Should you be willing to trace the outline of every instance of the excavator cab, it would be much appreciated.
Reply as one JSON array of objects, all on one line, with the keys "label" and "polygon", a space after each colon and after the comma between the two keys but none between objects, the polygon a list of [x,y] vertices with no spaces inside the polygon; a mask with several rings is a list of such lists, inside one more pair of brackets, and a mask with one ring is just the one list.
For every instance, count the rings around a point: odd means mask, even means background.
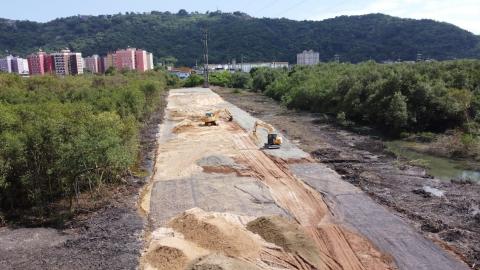
[{"label": "excavator cab", "polygon": [[267,149],[279,149],[283,141],[281,137],[276,133],[274,127],[264,122],[259,120],[258,122],[257,120],[254,126],[253,133],[256,137],[257,135],[257,127],[261,127],[267,130],[268,133],[267,138],[267,143],[265,143],[264,148]]},{"label": "excavator cab", "polygon": [[267,142],[264,146],[265,148],[270,149],[279,149],[282,142],[280,136],[279,138],[278,134],[268,134],[267,141]]}]

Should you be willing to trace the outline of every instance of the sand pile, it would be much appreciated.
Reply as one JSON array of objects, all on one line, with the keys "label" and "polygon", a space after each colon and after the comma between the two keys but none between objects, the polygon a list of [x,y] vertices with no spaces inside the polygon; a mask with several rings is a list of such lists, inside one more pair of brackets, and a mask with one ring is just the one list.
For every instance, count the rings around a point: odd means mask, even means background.
[{"label": "sand pile", "polygon": [[176,125],[175,126],[173,129],[173,132],[177,134],[185,131],[193,127],[194,126],[194,122],[193,121],[189,119],[185,119]]},{"label": "sand pile", "polygon": [[244,269],[248,270],[261,269],[273,270],[280,269],[302,269],[306,270],[319,269],[328,269],[316,258],[319,254],[315,246],[295,223],[286,219],[278,217],[255,218],[240,216],[228,213],[209,213],[195,207],[176,217],[169,222],[170,228],[161,228],[153,232],[149,250],[144,257],[144,269],[172,269],[213,270],[220,269],[225,270]]},{"label": "sand pile", "polygon": [[146,259],[148,260],[150,265],[157,269],[161,269],[182,270],[184,269],[187,262],[187,258],[183,252],[175,248],[165,246],[161,246],[151,251],[146,255]]},{"label": "sand pile", "polygon": [[236,225],[226,221],[225,219],[211,215],[199,209],[192,209],[172,220],[169,224],[170,227],[184,235],[185,239],[195,243],[201,247],[206,249],[223,253],[229,256],[248,256],[259,252],[260,247],[256,241],[250,236],[246,230]]},{"label": "sand pile", "polygon": [[208,256],[200,258],[191,264],[187,269],[190,270],[259,270],[259,268],[252,264],[247,262],[217,254],[213,254]]},{"label": "sand pile", "polygon": [[279,216],[273,216],[271,217],[261,217],[247,224],[247,229],[261,236],[265,240],[283,248],[289,253],[296,254],[311,265],[318,269],[323,269],[325,265],[319,258],[319,251],[316,246],[314,241],[306,235],[301,226],[294,222]]}]

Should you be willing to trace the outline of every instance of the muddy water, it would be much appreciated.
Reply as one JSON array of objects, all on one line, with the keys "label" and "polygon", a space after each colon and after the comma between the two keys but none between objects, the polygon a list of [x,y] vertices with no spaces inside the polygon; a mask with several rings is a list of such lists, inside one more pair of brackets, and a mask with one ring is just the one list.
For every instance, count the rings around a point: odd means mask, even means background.
[{"label": "muddy water", "polygon": [[387,149],[398,155],[409,160],[421,160],[426,162],[428,173],[441,180],[448,181],[452,179],[469,179],[480,183],[480,171],[467,170],[468,166],[465,161],[443,158],[419,152],[412,150],[416,147],[416,142],[395,141],[385,142]]}]

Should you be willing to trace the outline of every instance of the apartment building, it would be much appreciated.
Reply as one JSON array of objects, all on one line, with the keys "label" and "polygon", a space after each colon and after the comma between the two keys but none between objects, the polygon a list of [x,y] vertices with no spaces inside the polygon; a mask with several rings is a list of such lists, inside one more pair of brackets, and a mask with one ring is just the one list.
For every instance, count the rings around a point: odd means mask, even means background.
[{"label": "apartment building", "polygon": [[101,57],[103,58],[103,62],[105,71],[109,69],[111,67],[115,67],[115,62],[116,60],[115,53],[108,53],[105,57]]},{"label": "apartment building", "polygon": [[100,57],[97,55],[92,55],[94,56],[86,57],[84,60],[85,65],[84,68],[92,73],[100,73]]},{"label": "apartment building", "polygon": [[119,70],[135,70],[136,68],[136,60],[135,62],[136,56],[136,49],[132,48],[128,48],[126,49],[118,50],[115,52],[114,67]]},{"label": "apartment building", "polygon": [[27,59],[28,62],[30,75],[44,75],[45,73],[45,62],[47,54],[43,52],[39,51],[38,53],[35,53],[28,56]]},{"label": "apartment building", "polygon": [[297,65],[315,65],[320,63],[319,54],[319,53],[312,50],[307,51],[305,50],[301,53],[297,54]]},{"label": "apartment building", "polygon": [[29,75],[29,67],[27,59],[22,58],[18,57],[14,57],[12,60],[11,69],[12,67],[12,73],[14,73],[22,75]]},{"label": "apartment building", "polygon": [[70,74],[69,71],[69,65],[68,63],[70,59],[69,54],[70,56],[70,51],[68,50],[61,50],[63,51],[59,52],[51,54],[51,55],[53,59],[53,64],[54,70],[56,75],[64,76]]},{"label": "apartment building", "polygon": [[148,53],[144,50],[138,49],[135,52],[135,68],[137,71],[144,72],[148,70],[148,61],[147,57]]},{"label": "apartment building", "polygon": [[152,70],[154,69],[153,58],[153,54],[151,53],[147,53],[147,64],[148,70]]},{"label": "apartment building", "polygon": [[71,52],[70,50],[62,50],[61,52],[50,54],[53,58],[53,67],[55,71],[55,74],[62,76],[69,75],[78,75],[83,74],[83,63],[82,54],[80,53]]},{"label": "apartment building", "polygon": [[68,67],[70,76],[71,75],[80,75],[84,73],[84,68],[82,54],[80,53],[76,53],[70,52],[69,55]]},{"label": "apartment building", "polygon": [[13,55],[12,57],[11,55],[4,58],[0,59],[0,71],[2,72],[11,73],[12,71],[12,63]]}]

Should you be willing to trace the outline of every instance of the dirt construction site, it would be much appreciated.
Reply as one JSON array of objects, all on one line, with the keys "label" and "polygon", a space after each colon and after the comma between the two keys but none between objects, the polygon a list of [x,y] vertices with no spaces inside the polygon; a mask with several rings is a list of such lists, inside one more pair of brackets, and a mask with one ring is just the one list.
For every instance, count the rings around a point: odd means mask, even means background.
[{"label": "dirt construction site", "polygon": [[[470,269],[457,256],[420,234],[405,220],[374,201],[359,188],[343,180],[339,174],[327,166],[314,160],[311,156],[285,137],[281,148],[272,150],[262,149],[267,139],[267,131],[261,130],[254,137],[252,130],[257,119],[223,99],[209,89],[194,88],[170,90],[164,121],[160,127],[154,172],[140,199],[141,209],[149,221],[145,235],[146,246],[140,260],[141,269],[353,269]],[[229,109],[234,121],[220,120],[217,125],[205,126],[202,119],[206,112],[214,111],[220,109]]]}]

